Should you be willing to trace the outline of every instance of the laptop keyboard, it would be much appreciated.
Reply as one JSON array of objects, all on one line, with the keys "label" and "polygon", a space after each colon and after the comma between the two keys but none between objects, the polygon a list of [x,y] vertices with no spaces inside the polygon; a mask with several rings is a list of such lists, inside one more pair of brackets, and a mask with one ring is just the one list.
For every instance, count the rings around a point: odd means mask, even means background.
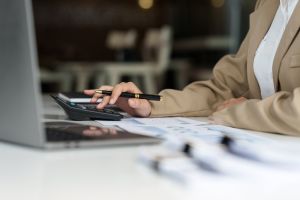
[{"label": "laptop keyboard", "polygon": [[101,109],[102,110],[97,109],[96,105],[86,104],[77,104],[77,106],[85,110],[95,111],[98,112],[102,112],[110,114],[118,114],[118,112],[112,109],[107,108]]}]

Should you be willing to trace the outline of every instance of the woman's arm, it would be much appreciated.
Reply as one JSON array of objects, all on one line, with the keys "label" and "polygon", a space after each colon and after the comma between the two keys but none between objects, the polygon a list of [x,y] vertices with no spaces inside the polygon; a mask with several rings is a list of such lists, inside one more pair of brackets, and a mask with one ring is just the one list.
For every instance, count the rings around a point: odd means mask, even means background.
[{"label": "woman's arm", "polygon": [[248,91],[247,72],[247,60],[249,36],[247,35],[236,55],[229,55],[222,58],[216,65],[213,71],[213,76],[212,80],[195,82],[185,87],[182,91],[169,89],[161,91],[160,95],[164,97],[162,102],[151,102],[152,109],[151,114],[152,117],[163,116],[207,116],[213,113],[220,104],[225,101],[225,100],[242,96]]},{"label": "woman's arm", "polygon": [[268,98],[261,100],[248,100],[240,104],[230,107],[219,112],[214,113],[212,116],[215,121],[221,121],[230,126],[235,127],[248,129],[252,130],[268,132],[285,134],[289,135],[300,136],[300,87],[291,92],[279,92],[275,94]]},{"label": "woman's arm", "polygon": [[151,102],[152,109],[151,114],[152,117],[163,116],[207,116],[214,112],[218,105],[227,99],[239,97],[248,91],[247,75],[246,68],[248,44],[248,36],[247,36],[237,54],[232,56],[233,55],[226,56],[218,62],[213,71],[213,76],[212,80],[195,82],[185,87],[182,91],[166,89],[159,94],[164,97],[162,102]]}]

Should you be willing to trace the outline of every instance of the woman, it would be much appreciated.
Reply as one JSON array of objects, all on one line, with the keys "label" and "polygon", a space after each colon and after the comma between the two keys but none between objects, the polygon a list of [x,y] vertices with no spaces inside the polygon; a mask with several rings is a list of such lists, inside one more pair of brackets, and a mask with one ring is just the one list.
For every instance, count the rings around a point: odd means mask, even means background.
[{"label": "woman", "polygon": [[[261,131],[300,136],[300,35],[299,31],[300,23],[300,5],[297,0],[258,0],[255,11],[250,15],[250,29],[237,54],[223,57],[215,66],[212,79],[207,81],[195,82],[186,87],[181,91],[167,89],[160,93],[165,100],[161,102],[150,102],[146,100],[118,98],[121,92],[130,92],[137,93],[142,92],[132,83],[121,83],[115,86],[101,86],[100,90],[113,90],[111,97],[105,96],[102,103],[97,106],[101,109],[108,104],[115,104],[134,116],[147,117],[176,116],[211,116],[212,121],[230,126]],[[93,95],[92,101],[96,101],[101,95],[95,94],[94,90],[85,90],[86,94]]]}]

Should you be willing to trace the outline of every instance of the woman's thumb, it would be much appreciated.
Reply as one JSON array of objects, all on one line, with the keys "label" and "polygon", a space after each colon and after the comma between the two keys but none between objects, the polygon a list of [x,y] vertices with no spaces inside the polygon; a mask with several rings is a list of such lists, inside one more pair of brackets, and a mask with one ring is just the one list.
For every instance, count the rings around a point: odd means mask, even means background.
[{"label": "woman's thumb", "polygon": [[141,100],[139,99],[130,99],[129,98],[128,103],[131,108],[139,108],[141,105]]}]

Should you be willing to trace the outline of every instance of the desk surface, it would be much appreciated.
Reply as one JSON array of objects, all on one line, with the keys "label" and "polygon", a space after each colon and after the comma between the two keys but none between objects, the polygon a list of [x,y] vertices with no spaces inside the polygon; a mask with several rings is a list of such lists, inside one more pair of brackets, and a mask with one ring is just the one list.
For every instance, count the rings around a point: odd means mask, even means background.
[{"label": "desk surface", "polygon": [[[158,174],[140,164],[137,160],[138,147],[125,147],[103,148],[56,151],[48,152],[4,143],[0,143],[0,198],[7,200],[13,199],[47,200],[68,199],[77,200],[86,199],[93,200],[106,199],[152,200],[203,199],[249,199],[253,198],[260,199],[295,199],[299,199],[300,193],[295,189],[300,181],[293,181],[289,187],[282,187],[282,185],[272,185],[272,188],[259,188],[243,187],[237,188],[235,184],[231,184],[230,180],[214,179],[211,175],[203,174],[203,181],[201,187],[196,190],[191,190],[185,184]],[[46,118],[51,119],[64,120],[65,117],[62,111],[54,104],[47,101]],[[265,192],[263,196],[257,192]]]}]

